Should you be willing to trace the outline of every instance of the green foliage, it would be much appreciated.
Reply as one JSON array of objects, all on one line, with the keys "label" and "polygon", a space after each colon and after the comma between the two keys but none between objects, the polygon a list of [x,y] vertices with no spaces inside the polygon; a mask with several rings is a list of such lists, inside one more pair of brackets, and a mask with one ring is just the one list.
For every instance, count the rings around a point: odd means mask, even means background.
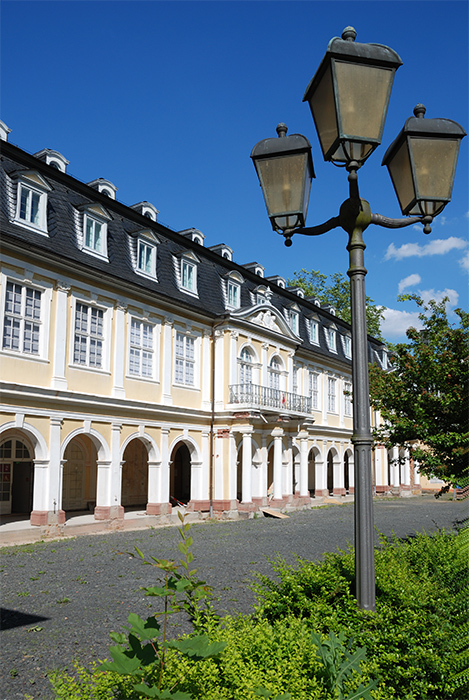
[{"label": "green foliage", "polygon": [[323,563],[317,564],[301,560],[293,567],[278,559],[274,564],[277,580],[259,575],[256,589],[258,600],[257,615],[272,622],[290,616],[300,619],[315,633],[342,635],[366,649],[367,659],[362,663],[363,682],[378,678],[378,687],[370,695],[377,700],[447,700],[469,696],[468,675],[464,670],[467,653],[464,646],[464,624],[467,619],[466,603],[469,590],[466,547],[461,545],[467,536],[465,529],[459,534],[440,532],[433,537],[423,534],[404,542],[382,538],[381,546],[375,553],[377,605],[376,613],[372,614],[359,610],[352,596],[354,586],[353,551],[328,555]]},{"label": "green foliage", "polygon": [[455,310],[461,322],[458,328],[448,322],[445,306],[446,298],[439,303],[431,300],[427,306],[417,295],[404,295],[401,300],[414,300],[422,311],[419,315],[424,330],[408,329],[407,334],[409,342],[397,344],[393,350],[393,372],[384,372],[376,365],[370,365],[370,393],[372,406],[380,412],[385,424],[375,431],[375,439],[388,447],[399,445],[411,448],[413,458],[418,461],[420,471],[429,476],[436,476],[454,485],[467,479],[469,464],[469,437],[467,408],[469,401],[469,314],[460,309]]},{"label": "green foliage", "polygon": [[[308,271],[302,268],[299,272],[295,271],[293,278],[288,280],[288,285],[302,287],[308,296],[316,297],[322,304],[329,304],[335,308],[337,316],[350,324],[351,322],[350,288],[348,279],[341,273],[331,274],[329,283],[327,275],[315,270]],[[382,340],[380,326],[384,316],[382,309],[375,304],[374,300],[366,296],[366,307],[367,329],[369,334],[378,339]]]}]

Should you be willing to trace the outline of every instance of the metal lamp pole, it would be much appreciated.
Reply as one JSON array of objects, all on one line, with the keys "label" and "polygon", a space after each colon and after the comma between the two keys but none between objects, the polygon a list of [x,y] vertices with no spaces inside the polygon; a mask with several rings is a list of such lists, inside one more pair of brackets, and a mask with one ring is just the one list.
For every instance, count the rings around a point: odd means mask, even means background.
[{"label": "metal lamp pole", "polygon": [[357,171],[380,143],[394,74],[402,62],[394,51],[381,44],[355,44],[356,31],[348,26],[340,38],[332,39],[322,62],[303,99],[309,101],[325,160],[345,167],[349,174],[349,198],[341,205],[339,215],[317,226],[305,227],[310,186],[314,173],[309,141],[300,134],[287,135],[287,127],[280,123],[277,128],[278,138],[268,138],[257,143],[251,154],[259,179],[273,230],[285,237],[285,245],[291,246],[293,234],[316,236],[341,226],[348,234],[349,267],[352,331],[353,432],[355,488],[355,559],[357,605],[364,610],[375,610],[375,589],[371,433],[366,312],[364,249],[363,233],[370,224],[399,229],[419,222],[423,224],[425,233],[431,233],[430,223],[450,201],[460,141],[465,135],[463,128],[454,121],[446,119],[424,119],[425,108],[419,104],[385,154],[382,164],[388,167],[404,219],[395,219],[372,213],[368,202],[360,198]]}]

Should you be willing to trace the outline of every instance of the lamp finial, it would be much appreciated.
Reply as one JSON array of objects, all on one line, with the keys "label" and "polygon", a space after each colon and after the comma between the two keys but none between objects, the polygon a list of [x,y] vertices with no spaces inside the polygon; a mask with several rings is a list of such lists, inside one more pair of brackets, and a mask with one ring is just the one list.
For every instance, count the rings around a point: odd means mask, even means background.
[{"label": "lamp finial", "polygon": [[287,136],[286,135],[288,130],[287,126],[283,123],[279,123],[277,127],[276,128],[277,133],[279,138]]},{"label": "lamp finial", "polygon": [[421,118],[423,119],[426,112],[426,108],[423,104],[419,103],[415,107],[413,111],[414,116],[417,118]]},{"label": "lamp finial", "polygon": [[346,41],[355,41],[357,34],[356,30],[352,27],[348,26],[343,30],[341,38]]}]

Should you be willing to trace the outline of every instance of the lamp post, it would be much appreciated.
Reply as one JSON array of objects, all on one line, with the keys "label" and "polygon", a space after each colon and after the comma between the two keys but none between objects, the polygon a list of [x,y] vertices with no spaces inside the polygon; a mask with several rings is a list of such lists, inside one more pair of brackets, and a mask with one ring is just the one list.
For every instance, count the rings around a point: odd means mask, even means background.
[{"label": "lamp post", "polygon": [[316,236],[340,226],[348,233],[349,268],[352,326],[353,431],[355,486],[355,569],[357,602],[362,610],[375,610],[374,546],[370,408],[369,393],[364,252],[363,233],[371,223],[390,228],[399,228],[421,222],[425,233],[431,233],[431,221],[450,201],[460,141],[466,135],[461,126],[448,119],[424,119],[425,107],[419,105],[385,155],[382,163],[388,167],[404,218],[395,219],[372,213],[368,202],[359,197],[358,170],[380,144],[394,76],[402,61],[392,49],[383,45],[355,43],[356,31],[348,26],[340,38],[332,39],[318,70],[308,86],[304,98],[309,104],[316,127],[324,159],[346,169],[348,173],[349,197],[341,206],[338,215],[317,226],[305,227],[310,187],[314,172],[309,141],[298,133],[287,137],[287,127],[281,123],[277,128],[278,138],[265,139],[256,144],[251,154],[259,179],[273,230],[285,237],[285,245],[291,246],[293,234]]}]

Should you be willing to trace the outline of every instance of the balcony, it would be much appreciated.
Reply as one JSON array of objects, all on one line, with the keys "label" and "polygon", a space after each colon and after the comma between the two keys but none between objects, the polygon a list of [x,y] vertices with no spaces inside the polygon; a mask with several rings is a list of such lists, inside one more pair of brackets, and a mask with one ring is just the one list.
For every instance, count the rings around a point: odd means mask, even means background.
[{"label": "balcony", "polygon": [[254,408],[259,409],[286,412],[292,412],[306,414],[311,414],[312,408],[311,398],[288,392],[278,389],[252,384],[239,384],[235,385],[230,385],[230,396],[229,400],[230,404],[237,404],[250,409]]}]

